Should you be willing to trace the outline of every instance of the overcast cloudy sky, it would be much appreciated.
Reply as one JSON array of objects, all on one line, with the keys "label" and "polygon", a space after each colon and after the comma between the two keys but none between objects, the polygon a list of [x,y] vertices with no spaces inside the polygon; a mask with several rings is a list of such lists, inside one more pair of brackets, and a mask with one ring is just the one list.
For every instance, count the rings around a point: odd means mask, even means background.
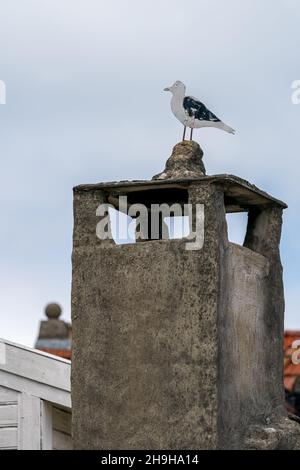
[{"label": "overcast cloudy sky", "polygon": [[[64,306],[64,319],[70,319],[72,209],[72,187],[77,184],[119,179],[146,179],[161,171],[173,145],[181,138],[182,128],[169,111],[169,96],[161,90],[178,78],[187,84],[188,92],[200,98],[220,117],[237,130],[236,137],[213,129],[198,130],[194,136],[205,152],[205,163],[208,173],[233,173],[251,181],[290,205],[285,214],[281,248],[285,275],[286,305],[286,327],[300,329],[299,301],[300,227],[299,214],[300,194],[299,173],[300,107],[291,103],[291,83],[300,78],[299,52],[300,48],[300,4],[298,0],[150,0],[41,0],[0,0],[0,77],[7,85],[7,105],[0,105],[1,209],[0,337],[33,346],[45,302],[56,300]],[[240,228],[235,224],[232,237],[238,240]]]}]

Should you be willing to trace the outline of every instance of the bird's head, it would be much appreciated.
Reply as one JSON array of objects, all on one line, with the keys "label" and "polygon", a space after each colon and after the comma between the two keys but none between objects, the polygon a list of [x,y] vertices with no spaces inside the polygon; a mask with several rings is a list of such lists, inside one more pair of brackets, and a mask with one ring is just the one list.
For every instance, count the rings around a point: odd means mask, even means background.
[{"label": "bird's head", "polygon": [[185,93],[185,88],[186,88],[184,84],[180,81],[176,81],[171,87],[168,87],[164,88],[164,91],[169,91],[173,94],[180,93]]}]

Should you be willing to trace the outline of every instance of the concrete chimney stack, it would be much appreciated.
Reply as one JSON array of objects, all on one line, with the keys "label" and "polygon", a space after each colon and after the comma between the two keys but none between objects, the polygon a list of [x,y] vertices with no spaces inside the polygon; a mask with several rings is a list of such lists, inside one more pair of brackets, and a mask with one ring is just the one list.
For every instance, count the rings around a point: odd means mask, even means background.
[{"label": "concrete chimney stack", "polygon": [[[230,175],[206,176],[200,147],[194,142],[182,142],[176,146],[164,172],[150,181],[126,181],[77,186],[74,190],[74,235],[72,303],[73,343],[72,376],[73,434],[75,449],[198,449],[295,448],[299,443],[298,425],[287,418],[284,403],[283,376],[283,332],[284,298],[279,246],[282,222],[282,212],[286,205],[243,179]],[[129,210],[139,204],[146,208],[148,234],[141,243],[118,245],[110,238],[111,228],[108,222],[107,239],[100,239],[96,232],[97,225],[105,216],[98,208],[108,203],[123,212],[121,201],[127,200]],[[163,227],[153,236],[154,218],[160,204],[189,206],[193,239],[166,239]],[[248,212],[248,225],[243,246],[228,242],[226,213]]]}]

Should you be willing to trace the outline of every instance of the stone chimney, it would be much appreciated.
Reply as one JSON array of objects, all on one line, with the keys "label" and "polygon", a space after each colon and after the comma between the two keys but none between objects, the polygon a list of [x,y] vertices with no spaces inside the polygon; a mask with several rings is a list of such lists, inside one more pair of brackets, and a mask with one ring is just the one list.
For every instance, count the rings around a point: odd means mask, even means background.
[{"label": "stone chimney", "polygon": [[61,306],[56,303],[50,303],[45,308],[45,313],[47,320],[40,321],[39,335],[34,348],[69,359],[71,358],[71,325],[59,319],[62,312]]},{"label": "stone chimney", "polygon": [[153,177],[152,180],[158,180],[182,178],[195,178],[203,176],[206,174],[205,168],[203,162],[202,163],[203,152],[199,144],[193,141],[182,141],[175,145],[171,154],[166,163],[165,170],[161,173]]},{"label": "stone chimney", "polygon": [[[176,145],[164,171],[151,181],[126,181],[78,186],[74,188],[74,227],[72,299],[73,349],[72,372],[73,436],[76,449],[213,449],[300,448],[300,426],[289,420],[285,411],[283,383],[283,331],[284,297],[279,247],[282,222],[282,212],[286,205],[243,179],[227,174],[206,176],[200,147],[194,142],[181,142]],[[144,243],[135,243],[119,246],[111,238],[99,239],[95,231],[100,215],[98,208],[100,204],[112,204],[117,210],[125,210],[118,202],[120,197],[127,198],[129,208],[139,203],[146,207],[146,219],[152,220],[158,204],[191,206],[191,228],[194,238],[166,239],[163,230],[154,238],[151,229]],[[248,226],[243,246],[228,242],[226,213],[248,212]]]}]

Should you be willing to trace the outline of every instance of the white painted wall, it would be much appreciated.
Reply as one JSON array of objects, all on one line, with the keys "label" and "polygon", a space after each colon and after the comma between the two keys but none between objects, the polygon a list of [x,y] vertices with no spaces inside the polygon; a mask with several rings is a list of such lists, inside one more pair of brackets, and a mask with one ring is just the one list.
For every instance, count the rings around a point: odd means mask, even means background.
[{"label": "white painted wall", "polygon": [[40,450],[61,449],[72,449],[71,429],[70,365],[70,361],[36,350],[19,345],[0,339],[0,449]]}]

